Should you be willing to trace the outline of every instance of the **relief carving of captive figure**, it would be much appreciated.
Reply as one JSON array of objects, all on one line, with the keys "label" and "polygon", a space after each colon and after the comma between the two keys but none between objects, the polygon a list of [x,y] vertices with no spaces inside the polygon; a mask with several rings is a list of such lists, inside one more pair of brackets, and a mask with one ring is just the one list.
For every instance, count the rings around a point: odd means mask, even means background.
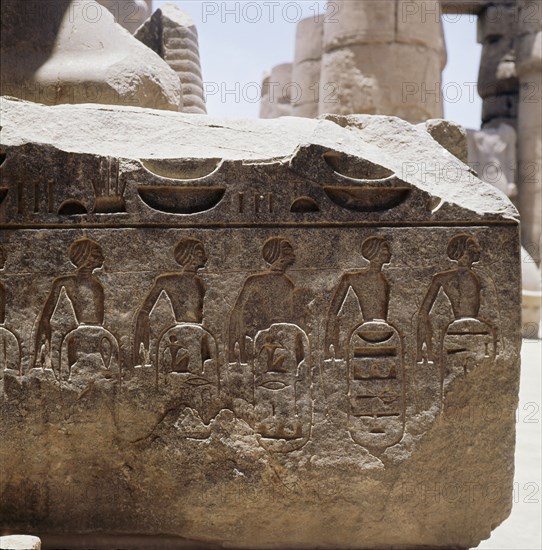
[{"label": "relief carving of captive figure", "polygon": [[296,257],[292,246],[287,239],[280,237],[273,237],[266,241],[262,250],[263,259],[270,266],[268,270],[248,277],[238,297],[231,315],[229,331],[229,360],[233,363],[236,359],[236,343],[239,347],[239,359],[241,363],[248,363],[248,358],[246,337],[254,338],[258,331],[268,329],[272,324],[281,323],[295,323],[295,285],[285,272],[295,261]]},{"label": "relief carving of captive figure", "polygon": [[83,238],[72,242],[68,252],[68,257],[77,269],[76,273],[58,277],[54,281],[38,321],[35,343],[35,356],[37,360],[43,343],[49,350],[51,345],[51,319],[60,297],[60,292],[64,289],[73,307],[78,325],[85,325],[102,326],[104,321],[104,290],[102,285],[92,272],[103,267],[104,259],[102,249],[98,243],[88,238]]},{"label": "relief carving of captive figure", "polygon": [[455,321],[459,321],[463,319],[475,319],[487,323],[478,318],[481,302],[481,284],[479,276],[472,270],[472,265],[480,261],[481,248],[475,237],[467,234],[460,234],[453,237],[449,242],[447,252],[448,257],[457,264],[455,268],[435,274],[423,300],[418,316],[417,343],[417,361],[421,362],[423,358],[423,348],[426,347],[428,360],[433,361],[438,358],[433,347],[433,332],[430,317],[431,310],[441,289],[448,298],[450,302]]},{"label": "relief carving of captive figure", "polygon": [[333,297],[329,312],[326,334],[325,354],[330,355],[330,345],[334,346],[336,357],[344,357],[344,351],[340,346],[340,331],[338,315],[351,287],[359,302],[364,322],[376,320],[387,320],[390,290],[390,285],[382,271],[383,266],[390,262],[391,256],[390,246],[384,237],[369,237],[362,244],[361,250],[363,257],[369,261],[369,266],[361,270],[345,273],[342,277]]},{"label": "relief carving of captive figure", "polygon": [[[362,255],[370,264],[364,269],[346,273],[342,276],[330,306],[326,336],[326,352],[331,358],[335,352],[335,359],[346,360],[346,374],[348,406],[347,428],[353,441],[366,448],[385,449],[401,440],[404,430],[404,406],[405,400],[401,337],[397,329],[387,321],[390,296],[390,285],[382,270],[384,265],[390,263],[392,255],[389,244],[384,237],[372,236],[364,240],[361,246]],[[341,326],[339,313],[351,288],[359,302],[362,319],[356,319],[353,326]]]},{"label": "relief carving of captive figure", "polygon": [[182,238],[174,249],[174,257],[177,263],[183,268],[182,272],[162,274],[156,278],[152,287],[136,315],[136,321],[133,352],[135,364],[138,364],[141,345],[148,351],[150,342],[150,314],[161,293],[165,292],[170,300],[176,322],[192,323],[201,324],[203,320],[203,306],[205,291],[204,285],[201,279],[197,274],[198,270],[204,267],[207,261],[207,257],[203,243],[196,238]]}]

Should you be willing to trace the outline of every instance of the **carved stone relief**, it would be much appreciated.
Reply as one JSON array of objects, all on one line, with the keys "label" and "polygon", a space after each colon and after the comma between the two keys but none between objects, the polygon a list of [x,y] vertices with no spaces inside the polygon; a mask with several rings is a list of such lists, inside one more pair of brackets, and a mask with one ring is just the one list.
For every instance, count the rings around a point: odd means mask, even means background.
[{"label": "carved stone relief", "polygon": [[[440,373],[441,403],[444,398],[444,387],[446,380],[460,373],[466,376],[473,368],[483,365],[492,366],[497,354],[498,312],[493,312],[494,316],[493,320],[480,318],[481,296],[482,284],[479,276],[472,267],[480,261],[482,251],[478,240],[472,235],[465,233],[456,235],[450,239],[447,248],[447,256],[456,265],[451,269],[435,274],[422,302],[418,315],[417,346],[417,362],[436,364]],[[433,335],[431,312],[440,291],[449,301],[454,318],[440,329],[440,334]]]},{"label": "carved stone relief", "polygon": [[[7,147],[0,171],[3,200],[0,206],[0,435],[10,453],[0,450],[4,467],[2,515],[11,527],[30,525],[53,532],[73,529],[172,533],[188,540],[230,541],[236,547],[382,547],[386,545],[474,546],[482,531],[477,527],[464,528],[471,510],[464,501],[423,502],[409,488],[427,482],[465,485],[475,479],[496,483],[506,496],[512,487],[511,466],[520,323],[519,290],[519,235],[517,221],[490,186],[478,181],[492,207],[462,205],[456,195],[466,182],[427,184],[394,161],[412,131],[425,162],[447,153],[424,131],[390,118],[394,146],[376,155],[370,117],[355,122],[305,121],[315,132],[288,154],[247,161],[227,157],[128,157],[126,148],[108,147],[107,154],[85,154],[26,142]],[[488,507],[487,500],[475,505],[487,529],[506,514],[505,497]],[[361,124],[369,136],[364,153],[349,149]],[[406,536],[414,519],[430,523],[429,534]],[[383,536],[382,521],[397,517],[398,538]],[[454,536],[441,542],[436,517],[445,519]],[[449,162],[469,178],[468,168],[449,154]],[[346,146],[326,145],[325,133]],[[322,513],[338,525],[338,534],[322,518]],[[215,141],[222,148],[229,141],[220,134]],[[498,423],[486,410],[499,410]],[[257,124],[295,124],[290,120]],[[467,406],[469,416],[456,415]]]}]

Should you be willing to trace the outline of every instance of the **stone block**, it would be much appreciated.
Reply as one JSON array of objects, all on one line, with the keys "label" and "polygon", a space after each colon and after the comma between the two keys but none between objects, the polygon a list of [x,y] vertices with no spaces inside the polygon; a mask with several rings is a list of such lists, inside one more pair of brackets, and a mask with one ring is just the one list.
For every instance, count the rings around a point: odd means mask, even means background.
[{"label": "stone block", "polygon": [[296,31],[296,36],[294,62],[296,64],[306,61],[312,61],[321,59],[323,44],[323,29],[325,17],[319,17],[311,16],[300,21],[297,26]]},{"label": "stone block", "polygon": [[479,43],[483,44],[489,42],[494,42],[497,38],[506,37],[513,40],[516,34],[518,18],[517,9],[513,0],[509,5],[497,4],[492,4],[487,7],[477,20],[477,38]]},{"label": "stone block", "polygon": [[6,99],[2,103],[1,229],[2,391],[0,395],[1,528],[19,529],[26,525],[50,534],[93,533],[153,535],[167,533],[195,543],[224,544],[231,548],[472,548],[508,516],[512,505],[515,417],[518,396],[521,316],[520,245],[517,213],[506,197],[482,181],[424,130],[395,117],[331,115],[322,119],[230,120],[132,108],[39,105]]},{"label": "stone block", "polygon": [[510,119],[510,125],[515,125],[518,114],[518,95],[516,91],[511,93],[505,93],[497,95],[492,95],[484,99],[482,106],[482,122],[484,125],[496,119]]},{"label": "stone block", "polygon": [[409,44],[418,44],[436,52],[439,56],[441,60],[441,69],[443,69],[446,63],[446,50],[441,19],[441,10],[439,0],[398,0],[397,5],[395,37],[394,41]]},{"label": "stone block", "polygon": [[323,39],[323,49],[325,53],[338,48],[364,43],[389,43],[394,41],[395,37],[396,11],[396,0],[383,2],[379,0],[368,0],[361,2],[354,2],[347,0],[339,0],[333,3],[334,7],[333,14],[328,16],[324,22]]}]

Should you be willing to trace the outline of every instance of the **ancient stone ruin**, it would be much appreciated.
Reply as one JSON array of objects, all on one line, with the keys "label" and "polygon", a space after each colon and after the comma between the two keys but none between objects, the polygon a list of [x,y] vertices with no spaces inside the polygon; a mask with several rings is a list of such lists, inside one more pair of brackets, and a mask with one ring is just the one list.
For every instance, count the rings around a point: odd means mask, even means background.
[{"label": "ancient stone ruin", "polygon": [[512,503],[514,428],[519,376],[520,320],[519,228],[516,211],[502,194],[476,178],[465,164],[438,144],[425,128],[391,117],[331,115],[321,120],[300,119],[229,121],[170,112],[86,105],[46,106],[8,99],[2,100],[1,228],[1,355],[2,523],[12,529],[51,534],[97,533],[154,535],[169,534],[190,541],[256,548],[380,548],[385,546],[471,548],[508,516]]},{"label": "ancient stone ruin", "polygon": [[421,18],[419,12],[421,3],[428,12],[439,14],[439,2],[435,0],[408,2],[401,0],[365,0],[361,2],[346,0],[336,0],[329,3],[326,14],[319,17],[312,16],[298,23],[295,47],[295,59],[287,80],[282,77],[274,78],[275,67],[271,72],[274,94],[262,97],[262,117],[271,118],[284,115],[284,103],[289,104],[294,115],[312,117],[327,113],[347,114],[358,113],[395,115],[414,123],[442,117],[441,74],[446,62],[446,53],[440,19],[434,16]]},{"label": "ancient stone ruin", "polygon": [[[143,0],[2,0],[2,76],[0,174],[0,529],[0,548],[40,549],[39,535],[47,548],[150,548],[155,544],[176,548],[377,549],[388,548],[465,550],[476,546],[509,516],[513,504],[514,452],[522,321],[538,328],[541,274],[524,248],[540,237],[540,172],[525,171],[540,166],[540,101],[528,101],[540,93],[540,19],[531,19],[532,0],[337,0],[325,17],[305,19],[298,24],[293,62],[274,66],[263,79],[260,120],[221,119],[206,114],[197,30],[192,20],[175,6]],[[441,74],[446,58],[439,10],[477,14],[483,54],[479,85],[484,104],[482,130],[473,133],[442,119]],[[492,164],[502,169],[490,184],[483,169]]]}]

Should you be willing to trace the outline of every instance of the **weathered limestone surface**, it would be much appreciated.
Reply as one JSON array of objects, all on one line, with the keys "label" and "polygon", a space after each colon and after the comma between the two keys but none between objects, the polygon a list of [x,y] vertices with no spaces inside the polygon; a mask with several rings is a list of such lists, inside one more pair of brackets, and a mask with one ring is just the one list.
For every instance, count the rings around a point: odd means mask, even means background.
[{"label": "weathered limestone surface", "polygon": [[108,9],[114,16],[116,22],[133,34],[148,18],[152,12],[152,0],[96,0],[102,5]]},{"label": "weathered limestone surface", "polygon": [[177,111],[181,102],[181,92],[179,78],[160,57],[133,37],[114,21],[114,17],[106,8],[92,0],[3,0],[1,4],[2,29],[1,46],[2,69],[1,74],[1,93],[50,105],[65,103],[97,103],[149,107]]},{"label": "weathered limestone surface", "polygon": [[518,391],[521,301],[519,232],[516,211],[503,194],[477,177],[423,128],[389,116],[330,116],[324,119],[233,120],[114,106],[43,106],[5,99],[2,103],[2,159],[0,192],[2,391],[0,401],[1,527],[46,533],[167,534],[240,548],[383,548],[472,548],[508,516],[512,503],[515,414]]},{"label": "weathered limestone surface", "polygon": [[426,131],[442,146],[464,163],[469,162],[468,153],[467,130],[459,124],[443,119],[429,119],[424,123]]},{"label": "weathered limestone surface", "polygon": [[201,114],[205,114],[206,110],[200,61],[198,37],[197,29],[192,19],[175,5],[171,4],[165,4],[155,11],[150,19],[136,31],[135,37],[162,57],[179,76],[182,85],[183,99],[183,105],[182,112]]}]

